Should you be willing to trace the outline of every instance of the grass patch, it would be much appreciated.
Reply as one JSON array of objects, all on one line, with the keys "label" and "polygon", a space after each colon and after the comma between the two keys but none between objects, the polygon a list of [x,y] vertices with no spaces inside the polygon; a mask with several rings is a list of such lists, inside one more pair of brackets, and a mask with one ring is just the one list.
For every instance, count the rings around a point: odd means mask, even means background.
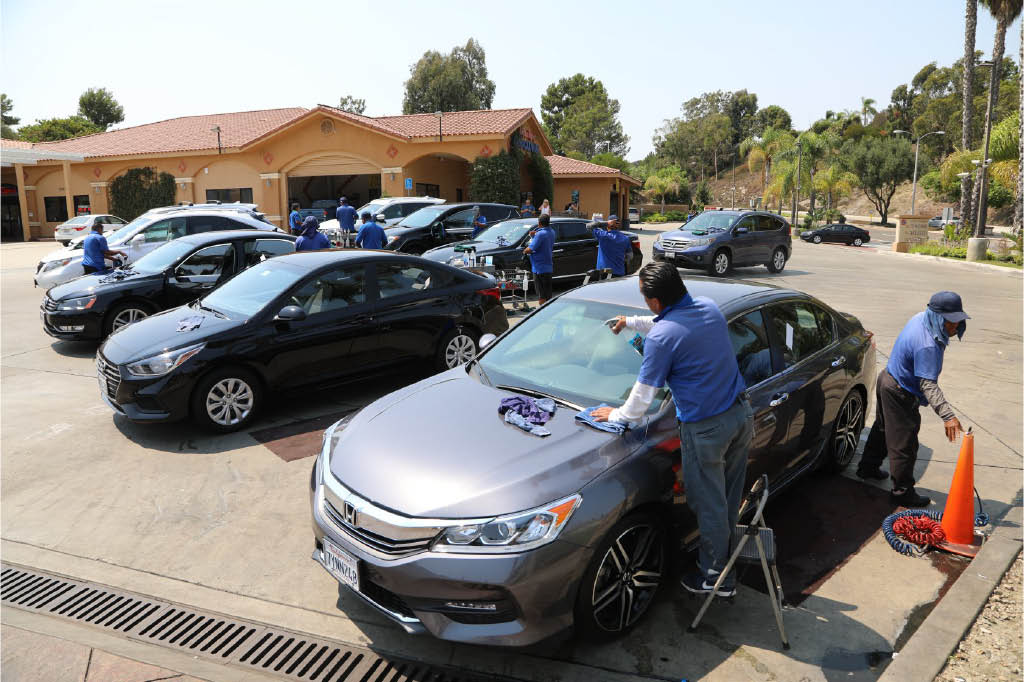
[{"label": "grass patch", "polygon": [[[967,248],[936,242],[927,242],[929,243],[910,246],[910,253],[928,255],[949,258],[966,261]],[[1001,256],[989,250],[986,258],[977,262],[1019,269],[1023,268],[1021,257],[1008,255]]]}]

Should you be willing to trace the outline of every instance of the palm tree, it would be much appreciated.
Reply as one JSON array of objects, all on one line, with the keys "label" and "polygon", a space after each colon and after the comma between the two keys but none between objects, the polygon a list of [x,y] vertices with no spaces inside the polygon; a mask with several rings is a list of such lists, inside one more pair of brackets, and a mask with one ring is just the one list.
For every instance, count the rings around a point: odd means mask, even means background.
[{"label": "palm tree", "polygon": [[[801,182],[801,186],[809,187],[809,213],[814,214],[817,190],[814,183],[815,176],[821,164],[831,153],[834,142],[835,136],[829,133],[819,134],[810,131],[799,134],[798,140],[801,146],[800,155],[801,177],[807,179],[807,183]],[[797,154],[795,148],[791,148],[782,154],[788,158],[795,158]]]},{"label": "palm tree", "polygon": [[767,127],[759,137],[748,138],[741,143],[739,150],[739,156],[747,155],[748,168],[752,173],[764,170],[761,176],[762,197],[767,197],[766,191],[773,159],[780,153],[791,147],[793,143],[793,137],[789,132]]},{"label": "palm tree", "polygon": [[[962,96],[962,127],[961,150],[970,150],[972,145],[971,134],[972,127],[975,65],[975,44],[977,20],[977,8],[978,0],[966,0]],[[960,212],[961,220],[970,222],[971,212],[971,205],[972,179],[970,173],[961,179]]]},{"label": "palm tree", "polygon": [[[988,103],[986,111],[985,130],[985,142],[983,146],[983,159],[987,158],[992,122],[993,111],[998,98],[999,82],[999,70],[1003,59],[1005,47],[1005,35],[1008,27],[1021,13],[1024,0],[979,0],[988,9],[997,23],[992,54],[992,62]],[[975,236],[982,236],[985,231],[985,226],[987,203],[987,193],[985,187],[985,177],[983,173],[978,201],[979,205],[979,218],[975,227]]]},{"label": "palm tree", "polygon": [[861,107],[860,112],[862,124],[866,126],[870,124],[871,120],[878,113],[877,109],[873,106],[876,102],[876,99],[861,97]]},{"label": "palm tree", "polygon": [[832,164],[817,173],[814,180],[814,188],[826,195],[826,211],[832,210],[833,200],[837,202],[843,197],[851,195],[857,180],[853,174],[843,170],[838,164]]},{"label": "palm tree", "polygon": [[677,177],[670,175],[663,175],[655,174],[648,177],[644,185],[644,194],[653,199],[656,198],[660,199],[661,205],[661,213],[664,214],[665,210],[665,199],[666,195],[679,193],[681,185]]}]

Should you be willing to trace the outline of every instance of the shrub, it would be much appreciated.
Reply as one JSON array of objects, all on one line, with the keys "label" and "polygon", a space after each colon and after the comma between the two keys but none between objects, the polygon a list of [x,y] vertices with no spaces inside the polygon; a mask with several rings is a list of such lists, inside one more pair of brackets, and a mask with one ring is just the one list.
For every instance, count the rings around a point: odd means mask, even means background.
[{"label": "shrub", "polygon": [[152,208],[173,205],[175,198],[175,187],[174,176],[166,172],[160,172],[150,167],[130,169],[110,183],[110,202],[111,212],[129,221],[133,220]]},{"label": "shrub", "polygon": [[539,207],[545,198],[553,205],[554,201],[554,187],[553,176],[549,162],[542,155],[530,153],[527,168],[531,181],[533,196],[533,204]]},{"label": "shrub", "polygon": [[642,222],[659,223],[663,222],[667,222],[667,217],[663,214],[655,212],[643,215],[642,214],[641,221]]},{"label": "shrub", "polygon": [[664,221],[669,222],[682,222],[686,220],[686,214],[682,212],[675,210],[669,210],[663,215]]},{"label": "shrub", "polygon": [[520,156],[503,150],[497,154],[489,157],[477,157],[471,166],[469,194],[471,201],[502,203],[518,206],[520,191]]},{"label": "shrub", "polygon": [[966,247],[956,246],[934,242],[928,242],[924,244],[915,245],[910,247],[910,252],[920,254],[962,259],[966,259]]}]

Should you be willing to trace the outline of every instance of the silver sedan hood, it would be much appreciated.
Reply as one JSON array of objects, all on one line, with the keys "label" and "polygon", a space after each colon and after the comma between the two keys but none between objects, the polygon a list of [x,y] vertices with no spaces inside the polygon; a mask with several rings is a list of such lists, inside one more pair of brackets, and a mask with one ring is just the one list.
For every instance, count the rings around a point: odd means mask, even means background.
[{"label": "silver sedan hood", "polygon": [[363,409],[344,429],[331,455],[330,471],[344,486],[378,505],[410,517],[469,518],[504,514],[533,508],[579,491],[586,483],[624,458],[639,439],[612,435],[575,422],[573,409],[560,407],[546,426],[552,433],[543,439],[506,424],[497,409],[502,398],[515,394],[481,384],[459,367],[387,395]]}]

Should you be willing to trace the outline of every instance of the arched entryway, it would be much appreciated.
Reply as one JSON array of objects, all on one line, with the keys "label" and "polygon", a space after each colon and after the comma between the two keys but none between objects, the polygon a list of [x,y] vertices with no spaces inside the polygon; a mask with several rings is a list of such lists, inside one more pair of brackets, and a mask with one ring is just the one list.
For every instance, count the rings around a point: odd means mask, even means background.
[{"label": "arched entryway", "polygon": [[340,152],[312,154],[297,160],[284,170],[287,174],[287,196],[288,206],[297,201],[302,209],[315,209],[322,208],[328,211],[327,219],[334,218],[332,208],[337,206],[339,196],[346,196],[352,205],[358,207],[381,195],[381,167],[372,162],[354,155]]}]

